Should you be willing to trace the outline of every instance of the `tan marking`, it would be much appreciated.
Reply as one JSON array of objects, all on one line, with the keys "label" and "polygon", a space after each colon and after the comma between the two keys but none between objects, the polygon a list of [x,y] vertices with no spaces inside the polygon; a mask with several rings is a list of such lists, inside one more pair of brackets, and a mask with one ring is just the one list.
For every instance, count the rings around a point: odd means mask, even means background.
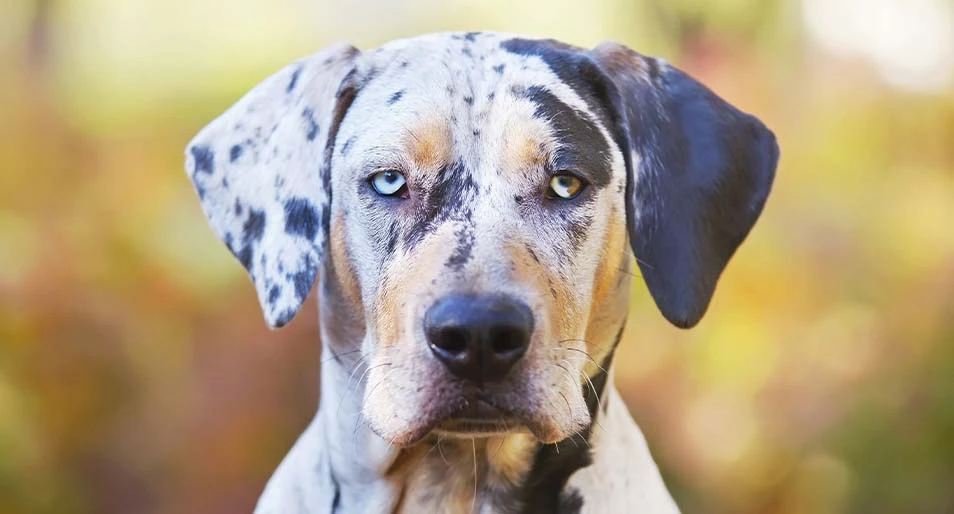
[{"label": "tan marking", "polygon": [[353,261],[347,249],[346,232],[346,221],[344,216],[339,215],[330,222],[329,255],[327,263],[328,274],[324,279],[327,283],[322,286],[324,290],[333,293],[325,295],[320,303],[320,308],[324,311],[334,313],[330,316],[323,316],[324,321],[322,328],[331,339],[338,341],[360,340],[365,324],[363,302]]},{"label": "tan marking", "polygon": [[[584,339],[592,344],[586,349],[595,360],[600,360],[609,350],[608,346],[614,339],[620,323],[625,317],[628,306],[629,280],[620,280],[621,275],[626,273],[626,268],[629,264],[625,224],[619,212],[614,209],[611,213],[607,226],[606,239],[600,247],[602,251],[601,259],[596,271],[593,294],[590,305],[589,320]],[[586,370],[589,376],[596,372],[596,364],[588,362]],[[592,346],[598,344],[602,347]]]},{"label": "tan marking", "polygon": [[346,219],[342,214],[333,219],[330,225],[331,232],[329,242],[332,267],[335,277],[340,285],[340,290],[347,302],[359,308],[363,303],[357,278],[352,259],[347,250],[347,236]]},{"label": "tan marking", "polygon": [[449,162],[452,157],[452,145],[453,139],[451,130],[446,120],[437,118],[425,121],[416,126],[409,128],[404,139],[404,144],[413,163],[420,169],[436,169]]},{"label": "tan marking", "polygon": [[[388,470],[387,480],[401,488],[401,499],[394,512],[413,514],[428,512],[466,513],[484,511],[491,501],[506,494],[523,481],[532,463],[533,453],[538,447],[531,435],[523,432],[497,437],[471,439],[463,438],[443,438],[438,449],[436,440],[433,436],[404,451],[408,455],[399,459],[401,463]],[[476,503],[474,496],[474,483],[478,484]]]},{"label": "tan marking", "polygon": [[646,80],[650,80],[646,60],[651,58],[642,55],[624,46],[614,42],[604,42],[595,48],[592,52],[596,57],[597,62],[611,75],[628,75],[633,74]]},{"label": "tan marking", "polygon": [[531,434],[522,432],[506,436],[491,438],[487,444],[488,463],[493,476],[500,479],[508,484],[516,484],[520,482],[528,471],[532,462],[532,455],[537,446]]},{"label": "tan marking", "polygon": [[514,173],[521,173],[527,170],[538,169],[545,167],[547,163],[547,147],[551,139],[547,128],[537,121],[520,118],[509,120],[504,129],[503,140],[502,170]]},{"label": "tan marking", "polygon": [[[441,274],[443,265],[453,249],[453,233],[451,225],[444,225],[433,234],[427,237],[414,249],[413,253],[399,253],[388,265],[382,274],[383,282],[377,304],[376,329],[377,341],[384,346],[390,346],[402,342],[400,336],[403,332],[402,315],[407,313],[407,305],[402,308],[401,302],[435,293],[430,281]],[[415,341],[407,341],[409,345]]]}]

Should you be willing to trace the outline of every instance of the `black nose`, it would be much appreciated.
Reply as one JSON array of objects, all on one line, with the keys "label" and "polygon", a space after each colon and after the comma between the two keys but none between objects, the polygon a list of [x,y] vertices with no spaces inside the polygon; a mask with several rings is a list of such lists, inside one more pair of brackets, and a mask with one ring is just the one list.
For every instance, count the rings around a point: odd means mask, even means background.
[{"label": "black nose", "polygon": [[503,295],[451,295],[441,299],[428,309],[425,315],[424,326],[429,345],[435,356],[456,376],[481,384],[498,381],[505,377],[513,366],[525,353],[529,344],[533,328],[533,315],[528,305]]}]

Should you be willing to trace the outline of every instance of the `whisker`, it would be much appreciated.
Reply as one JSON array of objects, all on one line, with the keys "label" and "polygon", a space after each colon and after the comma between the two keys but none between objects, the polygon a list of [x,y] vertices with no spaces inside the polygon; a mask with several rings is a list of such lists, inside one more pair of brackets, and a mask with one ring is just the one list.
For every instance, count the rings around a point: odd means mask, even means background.
[{"label": "whisker", "polygon": [[597,409],[596,413],[594,413],[592,421],[598,425],[602,430],[603,428],[601,423],[599,420],[599,413],[602,412],[602,399],[599,394],[596,390],[595,386],[589,376],[588,377],[585,373],[581,373],[585,378],[597,400]]},{"label": "whisker", "polygon": [[604,368],[587,352],[583,350],[576,348],[568,347],[562,348],[566,350],[576,351],[583,354],[596,366],[605,373],[609,372]]},{"label": "whisker", "polygon": [[473,471],[474,469],[474,489],[472,505],[471,510],[472,514],[475,511],[477,502],[478,480],[478,467],[475,438],[471,437],[474,463]]},{"label": "whisker", "polygon": [[[401,367],[396,367],[390,370],[383,376],[381,378],[378,383],[373,386],[366,396],[367,401],[371,401],[370,400],[377,388],[386,382],[390,375],[399,370]],[[385,364],[374,366],[379,368]],[[387,365],[391,365],[391,363],[386,363]]]},{"label": "whisker", "polygon": [[[364,380],[368,373],[374,369],[387,365],[388,367],[392,363],[384,363],[374,366],[367,366],[365,370],[361,375],[357,382],[352,385],[352,381],[350,377],[346,388],[339,397],[339,401],[336,410],[336,416],[340,415],[340,409],[344,402],[345,396],[354,391],[353,387],[358,385]],[[353,376],[354,371],[352,373]]]},{"label": "whisker", "polygon": [[568,400],[564,393],[561,390],[560,394],[563,398],[567,406],[569,415],[572,416],[572,409]]},{"label": "whisker", "polygon": [[334,351],[329,348],[328,350],[331,356],[326,358],[321,361],[321,365],[331,360],[336,360],[341,357],[362,351],[360,348],[348,351],[341,353],[334,353]]},{"label": "whisker", "polygon": [[438,433],[438,440],[437,442],[439,453],[443,461],[448,468],[450,468],[450,465],[443,451],[441,444],[442,440],[442,435],[441,437]]},{"label": "whisker", "polygon": [[[619,271],[630,276],[638,278],[643,278],[641,274],[637,273],[621,267],[618,268],[618,272]],[[652,267],[644,263],[643,263],[647,268],[652,269]]]},{"label": "whisker", "polygon": [[346,395],[350,395],[353,391],[352,386],[352,381],[356,372],[363,366],[367,366],[369,363],[367,357],[363,356],[356,364],[349,375],[346,385],[340,396],[336,410],[336,417],[340,412],[340,408],[344,401]]}]

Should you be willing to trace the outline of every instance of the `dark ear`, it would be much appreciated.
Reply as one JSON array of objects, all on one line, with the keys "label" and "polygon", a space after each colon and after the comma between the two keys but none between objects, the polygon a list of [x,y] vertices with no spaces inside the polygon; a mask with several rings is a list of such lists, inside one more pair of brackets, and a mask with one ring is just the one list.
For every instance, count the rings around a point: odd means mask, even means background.
[{"label": "dark ear", "polygon": [[199,132],[187,146],[186,167],[213,230],[247,270],[253,280],[267,323],[273,328],[282,326],[294,317],[314,284],[326,243],[330,195],[329,149],[332,145],[341,108],[337,93],[344,78],[352,69],[358,50],[348,45],[336,45],[284,68],[258,85],[224,113]]},{"label": "dark ear", "polygon": [[604,43],[590,53],[611,82],[609,93],[615,109],[629,176],[626,195],[628,227],[631,245],[649,289],[663,315],[676,326],[687,328],[696,324],[705,313],[720,274],[761,213],[773,180],[779,153],[775,137],[759,120],[734,108],[697,81],[663,61],[646,57],[616,43]]}]

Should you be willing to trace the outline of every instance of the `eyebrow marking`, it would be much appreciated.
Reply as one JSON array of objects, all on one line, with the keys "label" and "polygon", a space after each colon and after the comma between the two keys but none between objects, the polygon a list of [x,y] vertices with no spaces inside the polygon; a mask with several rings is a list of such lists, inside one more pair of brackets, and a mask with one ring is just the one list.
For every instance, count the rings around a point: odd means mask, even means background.
[{"label": "eyebrow marking", "polygon": [[586,114],[569,106],[545,87],[538,85],[532,85],[519,92],[522,96],[536,105],[535,117],[544,121],[553,131],[556,138],[560,144],[555,156],[555,165],[562,168],[572,169],[581,173],[595,186],[606,186],[611,181],[611,156],[609,144],[596,123]]}]

